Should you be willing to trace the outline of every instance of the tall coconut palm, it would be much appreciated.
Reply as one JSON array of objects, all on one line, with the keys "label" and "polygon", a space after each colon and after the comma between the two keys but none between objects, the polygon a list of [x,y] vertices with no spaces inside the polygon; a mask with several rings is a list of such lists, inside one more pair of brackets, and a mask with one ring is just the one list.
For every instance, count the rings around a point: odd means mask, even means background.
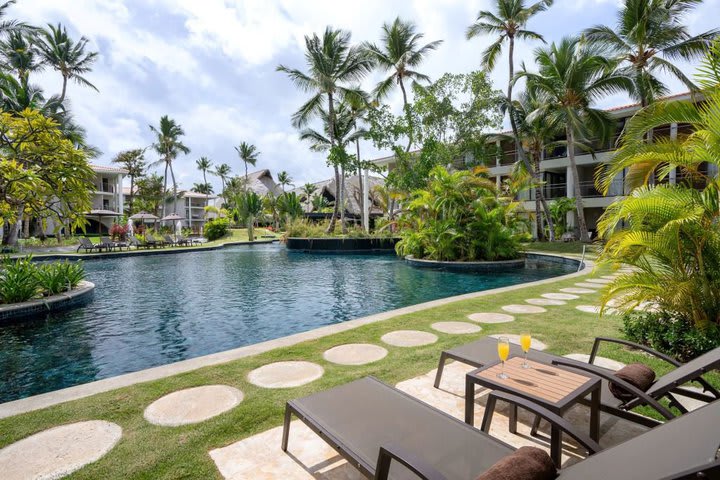
[{"label": "tall coconut palm", "polygon": [[[527,23],[534,15],[545,10],[552,5],[553,0],[541,0],[526,6],[525,0],[496,0],[496,12],[486,11],[480,11],[475,22],[468,28],[466,34],[468,40],[481,35],[495,35],[496,39],[482,54],[482,65],[489,70],[493,70],[506,42],[508,47],[508,55],[509,77],[507,89],[507,100],[506,104],[513,133],[516,151],[526,170],[533,174],[535,184],[541,184],[541,178],[532,166],[523,149],[520,140],[516,117],[513,112],[514,58],[515,40],[538,40],[544,42],[543,36],[526,28]],[[541,188],[537,192],[541,204],[549,219],[548,208]]]},{"label": "tall coconut palm", "polygon": [[[555,241],[554,220],[544,195],[542,183],[537,181],[541,179],[540,165],[544,158],[547,145],[556,135],[562,132],[561,126],[544,118],[530,115],[543,105],[544,98],[533,91],[527,90],[518,96],[518,100],[514,102],[514,107],[512,113],[514,115],[523,150],[527,151],[532,168],[531,175],[534,183],[536,220],[538,240],[542,240],[543,234],[541,210],[544,214],[549,230],[549,241]],[[525,163],[519,162],[524,167]]]},{"label": "tall coconut palm", "polygon": [[239,146],[234,147],[240,158],[244,162],[245,168],[245,175],[246,189],[249,182],[248,169],[248,165],[255,167],[260,153],[257,149],[256,146],[243,141]]},{"label": "tall coconut palm", "polygon": [[361,225],[366,231],[369,227],[366,223],[365,212],[368,199],[366,197],[364,193],[364,184],[362,172],[364,163],[361,158],[360,145],[360,139],[365,136],[362,135],[360,123],[365,119],[365,117],[372,105],[369,101],[369,96],[358,87],[357,91],[361,94],[357,95],[348,96],[346,102],[353,117],[353,121],[356,134],[355,139],[357,174],[360,195]]},{"label": "tall coconut palm", "polygon": [[307,183],[303,185],[302,190],[306,197],[306,205],[307,211],[311,211],[311,206],[312,198],[313,194],[317,191],[317,186],[311,183]]},{"label": "tall coconut palm", "polygon": [[223,193],[225,191],[226,181],[229,176],[230,176],[231,172],[231,168],[228,164],[224,163],[217,166],[214,171],[213,174],[217,176],[221,179],[222,189]]},{"label": "tall coconut palm", "polygon": [[[164,191],[167,191],[167,174],[169,169],[171,175],[173,186],[173,213],[177,213],[177,183],[174,175],[173,162],[181,153],[186,154],[190,153],[190,149],[182,143],[180,139],[185,133],[181,126],[171,119],[166,115],[162,116],[158,127],[149,124],[150,130],[155,134],[156,138],[152,146],[160,157],[158,161],[154,163],[156,165],[161,163],[165,166],[164,181]],[[166,213],[166,201],[163,205],[163,217]]]},{"label": "tall coconut palm", "polygon": [[292,180],[288,172],[284,171],[280,171],[282,172],[279,172],[277,177],[278,181],[278,183],[281,187],[284,194],[285,191],[285,187],[293,185]]},{"label": "tall coconut palm", "polygon": [[621,67],[627,75],[631,76],[635,85],[634,96],[644,107],[660,96],[668,94],[669,90],[658,75],[660,73],[677,78],[691,89],[695,89],[693,82],[672,62],[676,60],[692,61],[702,56],[707,50],[710,41],[717,36],[720,30],[714,29],[692,37],[683,23],[687,15],[703,0],[625,0],[616,17],[616,24],[612,26],[598,25],[584,31],[589,42],[599,42],[608,49],[611,55],[622,61]]},{"label": "tall coconut palm", "polygon": [[[356,84],[371,71],[373,63],[363,50],[350,44],[351,34],[346,31],[334,29],[328,26],[321,39],[317,34],[305,37],[306,50],[305,55],[308,73],[282,65],[277,66],[277,70],[286,73],[297,87],[305,92],[312,92],[313,96],[294,113],[292,119],[294,127],[301,128],[307,125],[309,121],[320,114],[325,100],[327,108],[329,127],[329,140],[331,148],[337,144],[334,134],[335,112],[335,101],[355,91],[347,83]],[[334,231],[339,211],[338,203],[336,200],[332,217],[328,227],[328,232]],[[333,166],[336,183],[336,198],[340,196],[340,172],[337,166]]]},{"label": "tall coconut palm", "polygon": [[10,32],[6,39],[0,42],[0,60],[4,69],[8,70],[15,73],[19,82],[24,86],[28,86],[29,76],[31,72],[41,70],[43,66],[41,57],[30,32],[19,30],[15,30]]},{"label": "tall coconut palm", "polygon": [[[443,40],[438,40],[421,45],[424,34],[417,32],[415,23],[404,21],[398,17],[390,24],[384,23],[382,27],[381,42],[379,46],[366,42],[365,47],[379,69],[384,72],[391,72],[389,76],[377,84],[374,93],[379,100],[387,96],[395,84],[400,87],[403,98],[403,106],[406,116],[410,117],[409,104],[405,83],[406,79],[415,82],[430,82],[428,76],[416,70],[431,51],[435,50],[442,44]],[[408,133],[408,144],[405,151],[410,151],[413,140],[412,127]]]},{"label": "tall coconut palm", "polygon": [[203,176],[203,189],[205,190],[206,196],[212,193],[212,187],[207,181],[206,175],[212,166],[211,160],[204,156],[197,160],[196,161],[196,165],[198,169],[202,172]]},{"label": "tall coconut palm", "polygon": [[631,78],[616,70],[616,63],[603,56],[601,50],[580,40],[576,37],[565,37],[557,44],[553,43],[550,47],[537,49],[535,53],[538,72],[532,73],[523,68],[516,78],[527,78],[527,88],[543,98],[543,104],[530,114],[530,119],[539,118],[543,121],[564,125],[568,155],[573,181],[576,212],[581,241],[590,242],[585,219],[581,187],[575,156],[575,147],[582,147],[592,138],[598,138],[602,141],[606,141],[614,134],[615,122],[607,112],[591,107],[592,103],[609,94],[634,91]]},{"label": "tall coconut palm", "polygon": [[86,51],[88,38],[82,37],[76,42],[68,36],[66,28],[59,24],[55,26],[49,24],[47,29],[39,29],[37,47],[43,62],[61,74],[62,78],[62,89],[59,100],[62,104],[65,98],[68,80],[72,80],[81,85],[97,90],[95,86],[86,79],[83,75],[91,71],[92,67],[98,56],[98,52]]},{"label": "tall coconut palm", "polygon": [[0,3],[0,35],[13,32],[14,31],[27,31],[33,28],[23,22],[13,19],[6,20],[1,19],[7,15],[7,11],[10,7],[16,3],[16,0],[10,0]]},{"label": "tall coconut palm", "polygon": [[147,169],[147,165],[144,157],[145,149],[132,149],[118,153],[112,161],[114,163],[120,164],[128,172],[127,175],[130,179],[129,210],[128,215],[132,215],[134,213],[133,208],[134,199],[136,195],[135,186],[135,180],[144,176]]}]

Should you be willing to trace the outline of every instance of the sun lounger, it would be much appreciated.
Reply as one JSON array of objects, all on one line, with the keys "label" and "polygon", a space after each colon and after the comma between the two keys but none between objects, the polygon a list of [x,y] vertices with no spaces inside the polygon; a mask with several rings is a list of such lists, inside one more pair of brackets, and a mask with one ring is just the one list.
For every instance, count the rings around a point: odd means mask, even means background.
[{"label": "sun lounger", "polygon": [[148,248],[148,247],[147,243],[141,242],[137,237],[133,236],[128,236],[129,246],[133,246],[137,249],[144,248]]},{"label": "sun lounger", "polygon": [[[581,362],[531,349],[527,358],[540,362],[574,368],[593,374],[603,379],[601,398],[601,411],[651,427],[662,423],[654,419],[632,412],[633,408],[642,405],[650,406],[667,420],[675,417],[671,410],[660,403],[661,398],[666,398],[684,414],[687,410],[675,399],[674,394],[678,394],[706,402],[712,402],[720,398],[720,393],[702,378],[702,374],[720,367],[720,348],[715,349],[690,362],[683,364],[650,348],[627,341],[602,337],[598,337],[595,341],[588,363]],[[599,347],[602,342],[613,342],[639,349],[676,366],[674,370],[657,379],[647,392],[642,391],[614,376],[614,372],[593,364]],[[485,365],[497,362],[497,340],[491,337],[486,337],[477,341],[442,352],[435,381],[435,388],[439,387],[445,363],[451,359],[480,368]],[[633,393],[636,397],[627,403],[618,399],[608,390],[610,381]],[[705,389],[703,393],[683,388],[684,384],[695,381]],[[523,355],[519,346],[511,344],[510,355]]]},{"label": "sun lounger", "polygon": [[[292,414],[296,416],[365,476],[374,479],[473,480],[516,449],[370,376],[338,387],[287,403],[281,448],[287,452]],[[597,480],[622,479],[647,480],[697,478],[716,478],[720,473],[720,464],[716,459],[720,438],[716,428],[720,423],[720,402],[715,402],[660,426],[612,448],[600,452],[599,446],[563,419],[521,398],[506,394],[498,394],[504,400],[525,408],[556,424],[588,451],[591,456],[561,471],[556,480]],[[701,471],[706,477],[695,477]]]},{"label": "sun lounger", "polygon": [[94,250],[100,251],[102,247],[99,245],[93,244],[88,238],[84,237],[79,237],[79,241],[80,243],[76,251],[79,252],[82,248],[86,252],[90,251],[91,252],[96,251]]},{"label": "sun lounger", "polygon": [[145,243],[149,246],[156,247],[160,246],[160,247],[164,246],[164,243],[155,239],[149,232],[145,236]]},{"label": "sun lounger", "polygon": [[179,245],[179,243],[172,239],[173,238],[169,235],[165,234],[166,235],[163,235],[164,244],[172,246]]}]

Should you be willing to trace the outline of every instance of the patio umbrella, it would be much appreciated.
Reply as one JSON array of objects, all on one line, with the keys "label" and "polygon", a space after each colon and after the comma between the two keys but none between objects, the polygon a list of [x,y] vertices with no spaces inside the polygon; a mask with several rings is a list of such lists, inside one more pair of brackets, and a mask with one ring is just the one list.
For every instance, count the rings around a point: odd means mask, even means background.
[{"label": "patio umbrella", "polygon": [[185,219],[181,216],[175,213],[166,216],[160,219],[161,222],[170,221],[175,221],[181,220]]},{"label": "patio umbrella", "polygon": [[145,212],[140,212],[128,217],[132,220],[143,220],[141,221],[150,220],[158,220],[159,217],[156,216],[152,214]]},{"label": "patio umbrella", "polygon": [[100,231],[99,233],[103,233],[101,231],[102,225],[101,221],[103,217],[117,217],[121,216],[121,213],[115,212],[110,210],[100,209],[95,209],[88,212],[84,212],[83,215],[87,217],[97,217]]}]

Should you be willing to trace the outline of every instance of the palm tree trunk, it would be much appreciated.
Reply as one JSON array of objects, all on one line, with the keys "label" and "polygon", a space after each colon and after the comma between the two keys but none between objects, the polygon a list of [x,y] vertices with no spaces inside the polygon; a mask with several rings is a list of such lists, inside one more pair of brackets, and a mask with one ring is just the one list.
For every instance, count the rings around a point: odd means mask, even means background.
[{"label": "palm tree trunk", "polygon": [[406,149],[406,153],[410,151],[411,146],[413,142],[413,132],[410,113],[408,105],[407,93],[403,82],[402,77],[400,77],[398,82],[400,86],[403,97],[403,107],[408,123],[408,143]]},{"label": "palm tree trunk", "polygon": [[[549,240],[552,242],[556,240],[555,237],[554,224],[546,198],[545,198],[542,186],[538,188],[537,198],[543,211],[549,230]],[[540,165],[544,159],[544,146],[539,155],[539,160],[535,166],[534,174],[536,178],[536,180],[541,181]]]},{"label": "palm tree trunk", "polygon": [[248,185],[249,181],[248,170],[248,165],[247,161],[244,161],[245,167],[245,189],[247,190]]},{"label": "palm tree trunk", "polygon": [[63,76],[62,90],[61,93],[59,100],[58,100],[60,104],[62,104],[64,100],[66,93],[67,82],[68,78],[64,75]]},{"label": "palm tree trunk", "polygon": [[590,240],[585,219],[581,187],[579,180],[579,175],[575,158],[574,147],[574,133],[571,127],[566,127],[567,137],[568,158],[570,163],[574,186],[574,193],[576,206],[576,210],[578,222],[578,227],[580,231],[580,241],[584,243],[589,243]]},{"label": "palm tree trunk", "polygon": [[173,184],[173,213],[178,213],[176,212],[177,204],[176,206],[177,198],[177,185],[176,180],[174,176],[174,172],[172,167],[172,163],[169,163],[169,167]]},{"label": "palm tree trunk", "polygon": [[[332,216],[326,232],[329,233],[333,233],[335,229],[337,219],[339,210],[340,184],[340,178],[338,166],[334,164],[335,186],[335,199]],[[328,125],[331,149],[335,147],[335,133],[334,129],[335,123],[335,113],[333,101],[333,95],[330,91],[328,94]]]},{"label": "palm tree trunk", "polygon": [[167,183],[168,163],[166,159],[165,163],[164,180],[164,185],[162,195],[163,200],[162,201],[162,217],[166,216],[166,201]]},{"label": "palm tree trunk", "polygon": [[340,170],[341,176],[341,182],[340,191],[341,203],[340,207],[341,225],[341,231],[344,235],[347,233],[347,227],[345,219],[346,206],[346,202],[345,175],[345,171],[342,165]]},{"label": "palm tree trunk", "polygon": [[130,186],[129,207],[129,216],[133,214],[134,189],[134,180],[135,176],[131,174],[130,179]]},{"label": "palm tree trunk", "polygon": [[248,238],[250,242],[254,242],[254,223],[255,219],[251,214],[248,218],[247,223]]},{"label": "palm tree trunk", "polygon": [[[358,165],[357,173],[358,177],[358,182],[360,193],[360,204],[361,226],[364,232],[366,228],[365,221],[365,206],[367,199],[365,198],[363,184],[362,169],[361,167],[359,138],[356,138],[356,154]],[[355,128],[357,131],[357,126]]]}]

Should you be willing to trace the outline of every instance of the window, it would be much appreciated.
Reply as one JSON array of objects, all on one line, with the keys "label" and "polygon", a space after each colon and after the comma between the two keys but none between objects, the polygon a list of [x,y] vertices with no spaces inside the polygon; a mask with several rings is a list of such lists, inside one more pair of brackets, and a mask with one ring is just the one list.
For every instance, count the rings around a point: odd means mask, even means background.
[{"label": "window", "polygon": [[110,210],[110,203],[109,199],[103,199],[103,209],[106,210]]}]

